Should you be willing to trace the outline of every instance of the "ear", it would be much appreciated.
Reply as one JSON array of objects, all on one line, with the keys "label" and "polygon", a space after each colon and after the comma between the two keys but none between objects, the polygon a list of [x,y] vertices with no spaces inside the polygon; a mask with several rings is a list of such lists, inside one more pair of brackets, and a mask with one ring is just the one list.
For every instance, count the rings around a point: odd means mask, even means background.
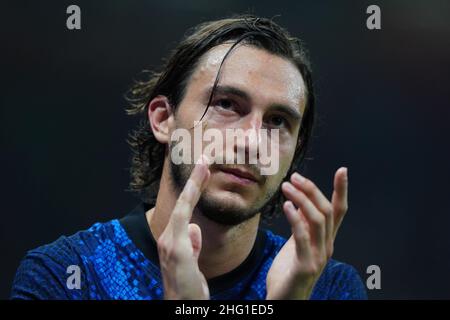
[{"label": "ear", "polygon": [[159,95],[150,101],[148,105],[148,117],[151,128],[155,137],[159,142],[163,144],[167,144],[170,140],[170,134],[172,131],[174,123],[174,119],[171,105],[167,97]]}]

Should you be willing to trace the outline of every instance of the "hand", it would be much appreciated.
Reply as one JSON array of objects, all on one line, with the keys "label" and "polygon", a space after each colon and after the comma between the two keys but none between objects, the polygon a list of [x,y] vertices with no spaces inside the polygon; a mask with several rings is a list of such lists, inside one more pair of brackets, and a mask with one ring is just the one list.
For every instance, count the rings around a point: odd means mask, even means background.
[{"label": "hand", "polygon": [[177,201],[168,223],[165,229],[157,241],[160,264],[163,281],[165,299],[209,299],[209,289],[205,278],[199,269],[198,262],[198,258],[201,250],[202,242],[201,230],[197,224],[189,223],[191,219],[193,210],[197,203],[208,181],[210,174],[207,163],[206,157],[202,156],[192,172],[190,177],[186,184]]},{"label": "hand", "polygon": [[282,183],[282,192],[288,200],[283,204],[283,210],[291,226],[292,235],[275,258],[267,276],[267,299],[309,299],[315,284],[320,276],[327,262],[333,253],[335,237],[348,207],[348,177],[346,168],[341,168],[336,171],[334,182],[334,189],[331,202],[326,198],[313,182],[295,173],[291,177],[290,182]]}]

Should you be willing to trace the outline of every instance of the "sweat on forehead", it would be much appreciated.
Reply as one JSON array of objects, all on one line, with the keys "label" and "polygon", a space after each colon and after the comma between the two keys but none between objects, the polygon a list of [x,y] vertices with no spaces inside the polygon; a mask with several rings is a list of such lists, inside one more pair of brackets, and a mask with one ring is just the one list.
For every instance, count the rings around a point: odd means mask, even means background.
[{"label": "sweat on forehead", "polygon": [[[293,62],[287,59],[271,53],[269,51],[246,44],[238,44],[228,55],[225,60],[220,71],[219,84],[235,86],[248,91],[252,91],[259,96],[276,97],[281,97],[292,105],[300,105],[302,114],[304,106],[306,87],[300,72]],[[204,54],[199,61],[193,74],[190,79],[190,90],[203,90],[210,87],[215,81],[218,74],[219,68],[225,56],[230,49],[233,43],[226,43],[214,47]]]}]

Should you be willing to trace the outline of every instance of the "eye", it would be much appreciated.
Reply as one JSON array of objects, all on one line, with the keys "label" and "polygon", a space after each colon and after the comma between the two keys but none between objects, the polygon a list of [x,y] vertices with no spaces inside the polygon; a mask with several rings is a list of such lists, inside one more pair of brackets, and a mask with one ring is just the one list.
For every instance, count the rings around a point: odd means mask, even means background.
[{"label": "eye", "polygon": [[268,122],[269,125],[275,127],[279,128],[282,127],[288,127],[288,123],[286,119],[282,116],[278,115],[273,115],[269,117]]},{"label": "eye", "polygon": [[218,99],[214,104],[214,105],[219,107],[223,109],[233,111],[234,107],[234,103],[232,100],[228,99]]}]

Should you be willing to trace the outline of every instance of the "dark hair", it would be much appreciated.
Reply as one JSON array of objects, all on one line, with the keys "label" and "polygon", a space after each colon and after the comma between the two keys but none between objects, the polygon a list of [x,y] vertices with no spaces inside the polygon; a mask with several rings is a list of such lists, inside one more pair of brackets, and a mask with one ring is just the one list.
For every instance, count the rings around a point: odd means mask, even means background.
[{"label": "dark hair", "polygon": [[[139,114],[144,115],[137,127],[130,133],[128,141],[132,151],[130,174],[131,178],[129,190],[137,193],[143,202],[154,203],[158,192],[165,154],[165,145],[158,142],[152,132],[147,116],[148,103],[158,95],[165,95],[175,110],[183,98],[189,80],[202,56],[210,49],[226,42],[235,41],[227,54],[240,42],[266,50],[271,53],[287,59],[293,63],[299,70],[306,85],[307,95],[306,105],[302,120],[295,154],[287,176],[298,170],[304,158],[311,138],[314,120],[315,102],[310,65],[302,44],[298,38],[293,37],[271,19],[261,18],[251,15],[241,15],[229,18],[203,23],[193,28],[170,54],[161,71],[157,72],[149,72],[146,80],[136,81],[127,94],[127,99],[130,104],[126,113],[133,115]],[[280,210],[284,199],[279,189],[262,211],[262,217],[266,220]],[[220,68],[215,83],[217,86]]]}]

